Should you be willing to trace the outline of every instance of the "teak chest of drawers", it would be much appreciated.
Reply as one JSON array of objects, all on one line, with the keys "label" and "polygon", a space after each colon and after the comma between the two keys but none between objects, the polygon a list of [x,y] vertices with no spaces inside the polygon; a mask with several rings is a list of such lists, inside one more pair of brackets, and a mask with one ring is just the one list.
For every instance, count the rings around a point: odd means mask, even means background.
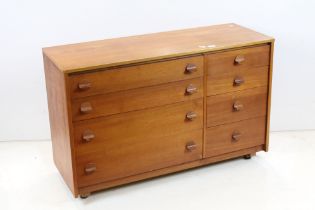
[{"label": "teak chest of drawers", "polygon": [[75,197],[80,196],[85,197],[91,192],[170,173],[232,158],[242,156],[249,157],[259,151],[268,151],[268,139],[273,49],[274,39],[235,24],[222,25],[97,41],[53,47],[43,49],[54,161],[62,176]]}]

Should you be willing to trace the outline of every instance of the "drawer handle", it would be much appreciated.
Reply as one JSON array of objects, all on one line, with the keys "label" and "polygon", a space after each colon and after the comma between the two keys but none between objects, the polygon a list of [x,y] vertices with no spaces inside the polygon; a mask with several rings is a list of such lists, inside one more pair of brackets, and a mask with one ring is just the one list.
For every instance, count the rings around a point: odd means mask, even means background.
[{"label": "drawer handle", "polygon": [[245,59],[244,55],[240,55],[236,56],[234,60],[235,64],[239,64],[238,65],[243,63],[245,60]]},{"label": "drawer handle", "polygon": [[192,140],[190,143],[189,141],[186,145],[186,150],[190,152],[191,151],[195,150],[197,147],[197,146]]},{"label": "drawer handle", "polygon": [[81,104],[80,109],[81,113],[85,114],[88,113],[92,111],[92,107],[91,103],[87,102],[85,102]]},{"label": "drawer handle", "polygon": [[238,86],[244,83],[245,82],[243,78],[241,77],[236,77],[234,80],[234,86]]},{"label": "drawer handle", "polygon": [[237,131],[234,131],[232,135],[232,141],[235,142],[239,141],[241,138],[241,133]]},{"label": "drawer handle", "polygon": [[196,93],[197,91],[197,87],[196,87],[192,84],[188,85],[188,87],[186,89],[186,94],[190,95]]},{"label": "drawer handle", "polygon": [[236,111],[241,111],[244,107],[242,103],[238,101],[237,101],[233,103],[233,110]]},{"label": "drawer handle", "polygon": [[96,164],[94,163],[88,163],[85,167],[84,171],[86,175],[89,175],[96,171]]},{"label": "drawer handle", "polygon": [[78,89],[84,91],[82,90],[87,90],[91,88],[91,83],[89,82],[83,82],[78,84]]},{"label": "drawer handle", "polygon": [[83,141],[86,143],[90,142],[91,140],[95,138],[95,134],[90,130],[85,130],[82,136]]},{"label": "drawer handle", "polygon": [[185,72],[188,73],[192,73],[196,71],[197,70],[197,66],[194,64],[187,64],[186,69],[185,67]]},{"label": "drawer handle", "polygon": [[195,112],[191,111],[186,114],[186,118],[191,121],[192,120],[196,118],[197,116],[197,114]]}]

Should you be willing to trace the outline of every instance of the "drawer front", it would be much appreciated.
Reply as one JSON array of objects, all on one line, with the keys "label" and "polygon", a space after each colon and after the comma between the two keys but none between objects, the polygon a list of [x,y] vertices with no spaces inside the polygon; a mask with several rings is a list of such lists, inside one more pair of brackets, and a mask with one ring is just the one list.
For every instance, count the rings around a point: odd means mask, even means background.
[{"label": "drawer front", "polygon": [[[155,108],[115,115],[89,120],[79,121],[74,123],[74,131],[77,165],[77,173],[79,186],[86,186],[98,182],[111,180],[130,175],[160,168],[184,162],[201,158],[201,149],[203,121],[203,102],[201,98],[196,100],[169,105]],[[93,169],[92,173],[88,172]],[[195,115],[190,114],[195,112]]]},{"label": "drawer front", "polygon": [[267,109],[267,87],[259,87],[256,88],[224,94],[213,96],[207,97],[207,127],[239,121],[256,117],[261,116],[265,116]]},{"label": "drawer front", "polygon": [[262,46],[252,47],[236,50],[232,50],[224,52],[219,52],[206,55],[207,67],[207,72],[209,76],[213,75],[224,74],[229,71],[235,70],[252,68],[256,67],[269,66],[270,50],[270,45],[264,45]]},{"label": "drawer front", "polygon": [[208,96],[237,91],[259,87],[268,85],[268,72],[269,68],[268,65],[263,67],[257,67],[248,69],[232,70],[223,72],[220,74],[212,74],[207,77],[207,94]]},{"label": "drawer front", "polygon": [[74,136],[78,154],[85,152],[92,151],[99,147],[101,144],[105,144],[109,141],[115,141],[119,142],[122,139],[131,137],[134,138],[147,138],[148,135],[153,136],[170,135],[181,132],[203,128],[203,99],[197,99],[191,101],[178,103],[170,105],[137,111],[136,111],[88,120],[74,122]]},{"label": "drawer front", "polygon": [[101,116],[105,116],[113,114],[121,113],[153,107],[170,104],[178,102],[187,101],[203,97],[203,77],[193,79],[153,86],[136,89],[117,92],[75,99],[73,100],[72,109],[73,121],[89,119]]},{"label": "drawer front", "polygon": [[167,135],[160,136],[151,135],[149,130],[145,137],[138,138],[131,136],[125,136],[125,138],[108,140],[103,146],[97,148],[93,151],[89,153],[81,154],[77,157],[77,174],[79,187],[82,187],[101,182],[109,181],[158,169],[176,165],[191,161],[197,160],[202,158],[202,129],[187,131],[167,136]]},{"label": "drawer front", "polygon": [[71,97],[75,98],[87,96],[104,93],[114,92],[124,90],[131,89],[177,81],[195,78],[203,76],[203,56],[197,56],[195,57],[185,58],[181,59],[134,66],[100,71],[91,73],[75,74],[70,76],[70,81]]},{"label": "drawer front", "polygon": [[211,128],[207,128],[206,132],[205,149],[205,157],[209,157],[231,152],[264,144],[266,135],[265,136],[266,128],[266,117],[253,118],[255,119],[246,120],[235,123],[233,123],[217,126]]},{"label": "drawer front", "polygon": [[207,63],[207,95],[212,95],[251,88],[261,86],[267,85],[268,79],[268,75],[270,52],[270,45],[265,45],[261,46],[223,52],[216,53],[207,55],[206,59]]}]

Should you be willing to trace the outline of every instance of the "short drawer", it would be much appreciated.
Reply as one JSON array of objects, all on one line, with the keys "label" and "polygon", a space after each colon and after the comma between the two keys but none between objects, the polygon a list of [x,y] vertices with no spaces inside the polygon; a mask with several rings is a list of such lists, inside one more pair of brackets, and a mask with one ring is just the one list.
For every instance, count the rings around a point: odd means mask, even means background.
[{"label": "short drawer", "polygon": [[266,117],[253,118],[255,119],[246,120],[235,123],[233,123],[207,128],[206,132],[205,149],[205,157],[209,157],[231,152],[256,146],[265,144],[266,130]]},{"label": "short drawer", "polygon": [[166,61],[121,68],[98,71],[90,73],[74,74],[69,77],[70,84],[71,96],[73,98],[83,97],[98,94],[113,92],[149,86],[195,78],[203,76],[203,56],[196,56],[194,57],[185,58],[174,60]]},{"label": "short drawer", "polygon": [[231,93],[223,94],[207,97],[207,127],[239,121],[260,116],[265,116],[267,108],[267,88],[265,85],[264,87],[260,87]]},{"label": "short drawer", "polygon": [[203,97],[203,77],[199,78],[153,86],[130,90],[122,91],[111,93],[87,97],[74,99],[72,105],[72,115],[74,121],[87,119],[114,114],[144,109],[163,105],[192,100]]},{"label": "short drawer", "polygon": [[79,187],[89,186],[89,185],[113,180],[150,171],[158,169],[181,164],[187,162],[197,160],[202,158],[202,129],[187,131],[169,135],[152,135],[149,130],[143,130],[146,134],[145,136],[139,137],[125,135],[123,138],[117,139],[107,139],[105,144],[96,148],[88,153],[79,153],[76,159],[77,165],[77,174]]},{"label": "short drawer", "polygon": [[255,87],[268,86],[268,75],[269,69],[268,65],[263,67],[257,67],[248,69],[240,70],[235,70],[228,71],[223,74],[217,74],[211,75],[207,77],[207,94],[208,96],[237,91],[254,88]]},{"label": "short drawer", "polygon": [[207,67],[207,95],[214,95],[234,91],[247,89],[255,87],[263,86],[267,85],[268,81],[269,60],[270,56],[270,45],[263,45],[265,46],[252,47],[243,49],[217,53],[207,55],[206,59]]},{"label": "short drawer", "polygon": [[223,52],[218,52],[209,54],[206,56],[207,70],[209,76],[217,74],[222,74],[226,72],[226,71],[242,69],[246,69],[255,67],[268,66],[270,61],[270,45],[263,45],[261,46],[251,47],[235,50],[231,50]]}]

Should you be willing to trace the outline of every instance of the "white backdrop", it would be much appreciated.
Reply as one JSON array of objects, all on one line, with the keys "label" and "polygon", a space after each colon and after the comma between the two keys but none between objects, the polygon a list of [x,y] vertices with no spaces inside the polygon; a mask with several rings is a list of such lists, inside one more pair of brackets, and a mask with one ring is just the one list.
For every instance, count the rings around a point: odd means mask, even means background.
[{"label": "white backdrop", "polygon": [[276,38],[274,68],[271,127],[271,131],[290,130],[315,129],[315,22],[314,1],[264,0],[239,1],[227,0],[214,1],[204,0],[160,0],[156,1],[144,0],[121,1],[117,0],[105,1],[68,0],[40,1],[30,0],[26,1],[10,0],[0,2],[0,66],[1,79],[0,88],[0,140],[12,140],[49,139],[50,135],[41,48],[49,46],[109,38],[194,27],[232,22],[251,28]]}]

